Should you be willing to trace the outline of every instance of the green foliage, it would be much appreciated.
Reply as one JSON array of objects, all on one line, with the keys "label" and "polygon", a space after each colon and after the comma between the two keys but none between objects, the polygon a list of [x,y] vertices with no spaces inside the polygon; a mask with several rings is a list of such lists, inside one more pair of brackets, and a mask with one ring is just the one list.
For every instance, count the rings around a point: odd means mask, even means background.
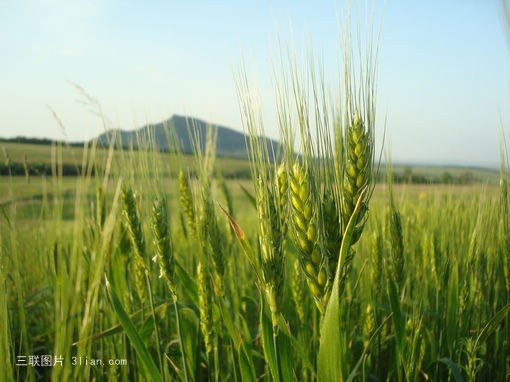
[{"label": "green foliage", "polygon": [[[199,304],[196,266],[201,246],[193,234],[184,235],[179,220],[179,186],[177,181],[161,178],[162,187],[147,182],[130,184],[145,191],[133,200],[144,240],[134,240],[122,212],[130,204],[117,195],[119,209],[114,208],[115,194],[114,183],[104,188],[80,180],[49,183],[55,199],[40,199],[36,208],[49,212],[74,199],[73,220],[65,220],[60,213],[24,213],[20,207],[23,202],[7,205],[0,216],[1,272],[3,279],[2,322],[2,348],[11,356],[11,368],[2,369],[7,380],[26,380],[36,369],[15,367],[16,355],[39,354],[42,345],[50,355],[53,348],[69,360],[61,366],[38,371],[47,378],[80,380],[87,369],[90,379],[144,380],[148,377],[139,354],[148,353],[158,372],[164,379],[185,380],[184,369],[188,371],[188,379],[222,379],[255,380],[281,372],[281,379],[319,380],[328,368],[318,368],[317,356],[326,351],[325,342],[339,341],[342,364],[333,364],[345,377],[402,380],[426,377],[432,380],[467,380],[468,374],[475,380],[504,380],[509,368],[505,340],[508,336],[508,298],[502,252],[506,244],[504,231],[483,227],[499,227],[502,216],[500,188],[475,186],[469,188],[393,187],[394,202],[400,218],[397,240],[386,234],[393,224],[388,217],[389,200],[382,186],[375,189],[363,235],[359,240],[341,299],[329,299],[340,308],[335,314],[343,326],[331,325],[340,335],[319,335],[317,311],[312,294],[305,288],[303,274],[296,279],[294,267],[300,255],[290,244],[286,246],[288,261],[281,291],[279,329],[273,327],[269,307],[259,289],[263,283],[258,247],[256,212],[244,190],[252,194],[251,186],[227,180],[224,187],[211,182],[211,195],[219,226],[230,221],[241,245],[231,246],[227,234],[220,242],[224,247],[224,296],[216,295],[215,274],[208,267],[210,318],[214,333],[209,364],[199,322]],[[134,265],[137,248],[145,248],[145,263],[151,290],[143,283],[147,302],[151,294],[154,304],[139,305]],[[115,358],[128,360],[125,366],[73,366],[70,361],[79,344],[87,358]],[[125,314],[111,304],[107,293],[102,292],[104,270],[108,274]],[[393,254],[402,245],[405,260],[401,283],[393,275]],[[215,202],[226,203],[222,187],[229,188],[236,218],[221,211]],[[171,276],[178,302],[174,308],[166,277],[159,277],[162,264]],[[150,258],[168,253],[169,242],[174,265],[153,263]],[[98,295],[85,304],[89,290],[98,287]],[[167,212],[163,207],[162,192],[166,193]],[[64,199],[58,187],[70,190]],[[24,345],[19,334],[25,332],[27,341]],[[80,334],[86,319],[88,330]],[[17,276],[15,284],[4,281]],[[138,332],[139,339],[132,340],[133,332]],[[24,185],[13,180],[13,187]],[[93,284],[98,274],[100,285]],[[460,293],[465,286],[470,293]],[[130,230],[138,232],[136,223]],[[193,193],[194,202],[201,204]]]},{"label": "green foliage", "polygon": [[339,381],[346,379],[350,371],[346,361],[347,346],[346,337],[346,329],[342,322],[342,309],[346,309],[341,304],[341,294],[340,285],[342,277],[343,265],[348,253],[351,249],[351,245],[356,231],[356,223],[360,214],[362,205],[365,201],[362,194],[353,210],[345,230],[340,251],[338,264],[331,294],[321,326],[321,332],[320,345],[318,357],[318,376],[319,380],[328,382]]},{"label": "green foliage", "polygon": [[157,382],[163,380],[161,373],[158,368],[139,334],[139,331],[129,317],[124,309],[120,300],[111,284],[107,280],[105,282],[110,302],[124,330],[131,342],[137,354],[140,359],[146,374],[144,375],[148,380]]}]

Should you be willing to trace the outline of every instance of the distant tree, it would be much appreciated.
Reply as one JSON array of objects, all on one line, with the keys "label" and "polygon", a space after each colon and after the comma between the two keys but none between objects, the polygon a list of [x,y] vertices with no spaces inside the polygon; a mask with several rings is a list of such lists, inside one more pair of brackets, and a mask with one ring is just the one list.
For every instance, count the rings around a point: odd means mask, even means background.
[{"label": "distant tree", "polygon": [[403,181],[406,183],[413,183],[413,173],[411,168],[410,167],[406,167],[403,171]]},{"label": "distant tree", "polygon": [[451,184],[454,183],[454,178],[451,173],[447,172],[449,171],[444,171],[441,177],[441,183],[447,184]]},{"label": "distant tree", "polygon": [[474,181],[474,177],[473,173],[469,171],[464,171],[466,172],[461,173],[459,177],[459,182],[462,184],[472,184]]}]

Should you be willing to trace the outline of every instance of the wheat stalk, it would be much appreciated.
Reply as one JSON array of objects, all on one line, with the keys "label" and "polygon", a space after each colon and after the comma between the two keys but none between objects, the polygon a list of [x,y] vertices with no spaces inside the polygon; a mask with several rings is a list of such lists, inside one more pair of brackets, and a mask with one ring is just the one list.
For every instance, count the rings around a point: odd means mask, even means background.
[{"label": "wheat stalk", "polygon": [[145,278],[147,273],[145,239],[138,210],[135,194],[131,188],[125,185],[123,186],[121,196],[124,208],[123,207],[122,214],[124,217],[124,223],[127,229],[128,234],[134,254],[134,268],[136,290],[141,302],[145,302]]}]

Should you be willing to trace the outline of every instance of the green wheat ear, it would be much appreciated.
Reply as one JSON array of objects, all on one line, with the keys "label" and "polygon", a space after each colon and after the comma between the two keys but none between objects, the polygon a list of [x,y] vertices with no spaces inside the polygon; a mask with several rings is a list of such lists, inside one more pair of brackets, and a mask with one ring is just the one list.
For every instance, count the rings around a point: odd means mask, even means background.
[{"label": "green wheat ear", "polygon": [[289,177],[290,181],[290,202],[292,211],[290,219],[293,227],[293,242],[299,253],[300,264],[305,274],[308,286],[319,310],[323,313],[327,302],[327,284],[328,278],[318,243],[317,215],[314,211],[310,185],[306,173],[299,163],[295,162]]},{"label": "green wheat ear", "polygon": [[174,300],[177,298],[174,280],[174,266],[175,268],[170,232],[169,219],[166,200],[164,198],[154,200],[152,208],[152,227],[156,254],[155,257],[160,269],[160,276],[165,280]]},{"label": "green wheat ear", "polygon": [[135,254],[142,259],[145,259],[146,255],[145,246],[145,240],[139,215],[135,194],[131,188],[125,185],[122,189],[122,196],[123,208],[122,212],[131,243]]},{"label": "green wheat ear", "polygon": [[272,184],[265,184],[263,180],[259,178],[257,183],[256,192],[260,234],[259,240],[261,255],[262,275],[268,304],[272,314],[273,326],[277,326],[277,318],[279,310],[281,289],[283,285],[285,257],[284,250],[283,222],[281,219],[280,207],[277,192],[277,186]]},{"label": "green wheat ear", "polygon": [[211,285],[206,271],[202,263],[199,261],[197,266],[198,300],[200,320],[200,327],[204,340],[206,352],[209,355],[213,350],[213,321],[212,316],[211,293]]},{"label": "green wheat ear", "polygon": [[331,193],[325,193],[323,196],[322,208],[324,239],[324,247],[327,261],[328,271],[328,289],[332,284],[335,276],[342,239],[342,230],[339,211],[336,201]]},{"label": "green wheat ear", "polygon": [[280,226],[283,246],[287,235],[288,226],[287,223],[287,212],[288,190],[289,183],[288,178],[288,174],[283,164],[278,167],[276,174],[276,186],[277,208],[280,218],[281,228]]},{"label": "green wheat ear", "polygon": [[181,170],[178,176],[179,191],[180,201],[188,227],[192,230],[193,233],[196,237],[197,231],[195,209],[191,187],[189,181],[189,177]]},{"label": "green wheat ear", "polygon": [[403,236],[402,223],[400,213],[392,201],[389,209],[387,213],[387,233],[389,236],[389,249],[391,256],[391,261],[389,269],[391,276],[400,289],[405,281],[405,266]]},{"label": "green wheat ear", "polygon": [[300,268],[300,264],[299,260],[296,260],[293,265],[293,269],[291,281],[291,289],[295,307],[296,311],[300,324],[304,324],[305,315],[303,303],[304,299],[303,282],[303,273]]},{"label": "green wheat ear", "polygon": [[[349,220],[362,193],[371,183],[372,171],[373,149],[372,136],[370,130],[366,128],[364,123],[357,110],[353,116],[351,124],[346,130],[344,138],[345,160],[345,164],[343,173],[342,194],[342,219],[343,231],[345,229]],[[359,240],[367,215],[366,213],[368,209],[367,203],[368,197],[367,201],[363,201],[360,208],[360,212],[355,227],[352,243],[353,245]]]},{"label": "green wheat ear", "polygon": [[124,217],[124,223],[127,229],[128,234],[134,254],[134,262],[135,286],[139,297],[142,304],[145,300],[145,276],[147,272],[145,238],[143,233],[141,221],[139,215],[135,194],[131,188],[127,186],[123,186],[121,195],[123,204],[123,208],[122,213]]}]

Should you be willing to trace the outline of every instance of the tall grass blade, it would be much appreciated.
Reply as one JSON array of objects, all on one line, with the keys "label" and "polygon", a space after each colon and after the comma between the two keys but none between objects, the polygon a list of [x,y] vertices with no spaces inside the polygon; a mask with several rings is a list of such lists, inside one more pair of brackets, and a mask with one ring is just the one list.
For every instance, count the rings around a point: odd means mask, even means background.
[{"label": "tall grass blade", "polygon": [[275,351],[275,345],[273,342],[273,329],[272,322],[269,315],[264,311],[268,310],[265,303],[264,304],[265,299],[261,296],[260,297],[261,304],[260,309],[260,317],[262,340],[262,345],[266,362],[269,368],[273,381],[281,381],[280,373],[277,360],[277,355]]},{"label": "tall grass blade", "polygon": [[2,260],[4,254],[1,246],[2,242],[0,237],[0,323],[0,353],[4,362],[4,367],[0,368],[0,380],[7,381],[14,381],[14,376],[12,366],[10,360],[12,359],[10,339],[11,339],[9,314],[8,307],[8,296],[6,284],[6,278],[4,274]]},{"label": "tall grass blade", "polygon": [[110,303],[127,335],[141,362],[146,373],[146,376],[148,380],[156,382],[162,382],[163,378],[160,372],[142,339],[137,329],[127,313],[124,309],[120,300],[117,294],[107,278],[105,280],[106,288]]},{"label": "tall grass blade", "polygon": [[256,375],[255,368],[252,357],[250,355],[251,349],[249,344],[245,343],[239,333],[237,332],[231,317],[231,314],[224,298],[219,298],[219,307],[222,320],[234,346],[237,356],[237,360],[239,364],[239,370],[243,381],[256,381]]},{"label": "tall grass blade", "polygon": [[482,343],[486,341],[489,336],[497,329],[499,325],[507,316],[510,311],[510,304],[507,304],[494,315],[486,324],[482,329],[476,339],[475,344],[475,350]]},{"label": "tall grass blade", "polygon": [[395,330],[395,335],[397,350],[399,357],[403,356],[404,351],[405,337],[406,336],[405,329],[405,322],[401,308],[400,298],[398,292],[398,287],[395,281],[391,277],[388,281],[388,293],[390,305],[392,313],[392,319],[394,324]]},{"label": "tall grass blade", "polygon": [[448,368],[451,372],[455,381],[456,382],[464,382],[464,378],[463,378],[460,370],[458,364],[448,358],[444,357],[440,358],[437,362],[441,363],[447,366]]},{"label": "tall grass blade", "polygon": [[243,185],[240,185],[240,187],[247,199],[252,207],[256,209],[257,205],[256,199],[254,195]]},{"label": "tall grass blade", "polygon": [[364,190],[360,196],[350,219],[345,230],[341,246],[339,258],[331,294],[321,326],[317,370],[319,381],[330,382],[344,381],[347,377],[346,372],[347,365],[340,364],[345,357],[346,350],[342,338],[343,334],[341,329],[340,314],[340,291],[339,286],[342,275],[343,261],[347,256],[351,246],[358,216],[365,194]]},{"label": "tall grass blade", "polygon": [[180,263],[176,258],[175,261],[175,268],[176,278],[182,281],[183,285],[186,285],[186,288],[183,288],[183,294],[187,297],[196,305],[198,305],[198,289],[197,285],[196,280],[192,278],[186,270]]},{"label": "tall grass blade", "polygon": [[228,219],[231,226],[237,238],[253,269],[256,275],[259,282],[263,281],[262,275],[260,272],[259,262],[252,248],[244,231],[241,227],[227,211],[220,205],[221,210],[225,214]]},{"label": "tall grass blade", "polygon": [[238,351],[238,356],[239,368],[241,376],[242,381],[256,381],[256,374],[252,358],[249,354],[245,346],[243,344]]}]

